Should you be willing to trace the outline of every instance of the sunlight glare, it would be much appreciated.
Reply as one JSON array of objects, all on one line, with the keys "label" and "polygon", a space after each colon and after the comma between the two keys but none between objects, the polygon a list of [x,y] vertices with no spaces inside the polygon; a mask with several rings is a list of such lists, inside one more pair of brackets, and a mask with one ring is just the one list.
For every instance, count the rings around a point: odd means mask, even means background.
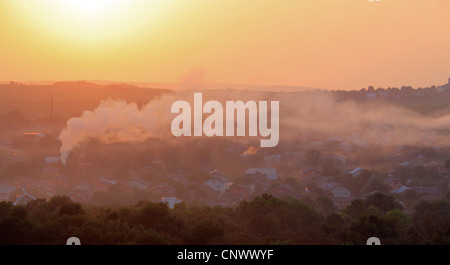
[{"label": "sunlight glare", "polygon": [[[116,41],[132,34],[142,34],[143,30],[156,26],[161,19],[165,17],[168,7],[175,1],[137,0],[29,0],[15,2],[19,8],[23,10],[23,24],[33,25],[39,28],[40,34],[47,33],[50,37],[58,39],[60,41],[67,40],[93,44],[101,42]],[[32,23],[36,21],[40,23]]]},{"label": "sunlight glare", "polygon": [[[69,8],[71,8],[83,13],[88,14],[93,14],[98,15],[102,13],[107,12],[113,11],[117,8],[119,8],[120,4],[119,6],[120,1],[116,0],[66,0]],[[123,1],[121,2],[125,2],[127,1]]]}]

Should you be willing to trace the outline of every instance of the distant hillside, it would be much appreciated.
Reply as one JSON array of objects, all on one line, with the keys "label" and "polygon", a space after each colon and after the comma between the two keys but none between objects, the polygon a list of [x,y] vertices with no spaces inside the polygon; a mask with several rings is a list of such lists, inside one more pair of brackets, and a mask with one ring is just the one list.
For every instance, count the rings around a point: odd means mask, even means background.
[{"label": "distant hillside", "polygon": [[170,90],[164,89],[147,88],[139,87],[127,84],[114,84],[102,85],[82,81],[78,82],[60,82],[49,84],[30,85],[12,82],[8,84],[0,85],[0,113],[4,113],[10,111],[18,110],[31,117],[35,116],[49,116],[51,111],[51,98],[53,98],[53,114],[61,116],[71,116],[79,114],[81,111],[96,108],[102,99],[112,98],[113,99],[122,99],[139,103],[145,103],[161,94],[170,92]]},{"label": "distant hillside", "polygon": [[[151,82],[123,82],[119,81],[97,80],[85,80],[84,82],[100,85],[123,84],[127,84],[132,86],[157,89],[176,90],[204,89],[211,90],[217,90],[232,89],[254,91],[277,91],[290,92],[303,91],[320,90],[319,88],[305,87],[301,86],[271,85],[250,85],[246,84],[224,83],[206,83],[208,84],[200,83],[193,84],[173,83]],[[32,85],[51,85],[55,83],[55,81],[27,81],[25,82],[20,82],[21,84]],[[9,82],[0,82],[0,84],[5,84]]]},{"label": "distant hillside", "polygon": [[350,100],[359,103],[376,104],[380,101],[416,111],[418,113],[428,115],[437,115],[450,112],[450,84],[415,89],[411,87],[391,88],[372,88],[348,91],[330,91],[297,87],[229,85],[225,84],[197,85],[190,88],[179,84],[161,83],[114,83],[107,81],[93,81],[97,83],[83,81],[73,82],[61,82],[51,83],[46,81],[29,84],[12,82],[5,84],[0,84],[0,115],[10,111],[20,111],[28,117],[32,118],[39,117],[48,117],[51,112],[51,98],[53,98],[53,115],[68,118],[79,115],[85,110],[93,110],[98,106],[101,100],[108,99],[123,99],[129,102],[137,102],[140,106],[161,95],[178,91],[180,97],[192,97],[192,91],[208,91],[204,96],[211,99],[226,98],[233,100],[254,100],[261,97],[273,100],[284,100],[284,104],[289,104],[289,99],[310,95],[317,96],[326,94],[333,97],[338,102]]}]

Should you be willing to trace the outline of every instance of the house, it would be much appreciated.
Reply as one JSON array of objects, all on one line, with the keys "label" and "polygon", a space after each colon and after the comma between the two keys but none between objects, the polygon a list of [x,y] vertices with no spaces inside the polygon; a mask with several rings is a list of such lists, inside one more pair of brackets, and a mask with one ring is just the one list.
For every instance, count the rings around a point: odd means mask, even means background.
[{"label": "house", "polygon": [[16,188],[17,187],[4,184],[0,184],[0,201],[6,201],[10,200],[10,196],[12,192],[16,190]]},{"label": "house", "polygon": [[275,188],[269,192],[272,196],[279,198],[288,197],[286,196],[295,197],[295,191],[293,187],[288,184],[284,184],[286,185],[281,185]]},{"label": "house", "polygon": [[162,202],[167,204],[170,209],[173,209],[175,204],[181,203],[183,201],[180,199],[175,198],[177,197],[162,197],[161,200]]},{"label": "house", "polygon": [[162,197],[172,197],[175,193],[175,188],[170,185],[165,183],[162,183],[150,189],[150,191],[157,194]]},{"label": "house", "polygon": [[147,166],[145,167],[144,167],[138,170],[135,174],[135,176],[141,178],[146,175],[152,175],[156,173],[156,171],[151,167]]},{"label": "house", "polygon": [[366,147],[370,144],[369,143],[365,138],[361,137],[356,137],[358,138],[353,139],[353,143],[358,146]]},{"label": "house", "polygon": [[351,195],[351,193],[349,189],[341,185],[338,185],[330,190],[332,197],[336,197],[349,198]]},{"label": "house", "polygon": [[45,156],[45,159],[44,160],[46,164],[52,164],[59,163],[60,157],[58,156]]},{"label": "house", "polygon": [[215,191],[217,191],[221,194],[223,194],[231,185],[230,181],[225,173],[219,170],[215,169],[215,170],[209,172],[210,177],[211,178],[203,183],[203,184]]},{"label": "house", "polygon": [[417,163],[425,163],[426,157],[424,155],[421,155],[417,156],[416,161],[417,159]]},{"label": "house", "polygon": [[325,181],[327,182],[317,183],[317,182],[315,183],[319,186],[318,187],[325,191],[329,192],[330,191],[334,188],[342,184],[340,184],[340,183],[332,181]]},{"label": "house", "polygon": [[313,174],[315,175],[319,175],[320,177],[320,171],[314,168],[309,168],[304,170],[303,169],[302,174],[304,178],[308,177]]},{"label": "house", "polygon": [[324,176],[313,174],[310,175],[302,180],[304,184],[308,184],[314,182],[314,183],[319,182],[322,180],[323,180]]},{"label": "house", "polygon": [[108,186],[115,185],[117,184],[117,180],[106,178],[100,178],[99,181],[103,184]]},{"label": "house", "polygon": [[226,189],[227,191],[231,185],[231,184],[228,179],[224,177],[220,177],[216,176],[217,177],[213,177],[205,182],[203,184],[209,187],[214,190],[219,192],[221,194],[225,193]]},{"label": "house", "polygon": [[89,186],[93,188],[94,190],[105,191],[112,186],[117,185],[117,181],[112,179],[110,179],[103,177],[98,177],[91,179],[89,182]]},{"label": "house", "polygon": [[212,178],[215,178],[225,180],[227,176],[225,173],[217,169],[214,170],[209,172],[209,176]]},{"label": "house", "polygon": [[147,190],[150,186],[150,184],[142,179],[140,178],[135,177],[128,181],[125,181],[123,184],[127,186],[132,190]]},{"label": "house", "polygon": [[90,190],[92,189],[91,185],[90,185],[86,183],[84,184],[80,184],[74,187],[73,189],[78,190]]},{"label": "house", "polygon": [[390,191],[393,193],[400,194],[406,191],[407,190],[411,189],[410,188],[405,186],[400,186],[402,187],[398,187],[398,188]]},{"label": "house", "polygon": [[304,183],[308,183],[320,177],[321,176],[321,172],[318,170],[314,168],[310,168],[302,170],[301,175],[301,179]]},{"label": "house", "polygon": [[27,194],[26,190],[24,186],[22,189],[22,195],[18,195],[18,196],[13,204],[15,206],[21,206],[25,205],[29,202],[35,200],[36,200],[36,198],[28,193]]},{"label": "house", "polygon": [[347,162],[347,157],[344,155],[337,153],[339,154],[334,154],[334,159],[343,165],[345,165]]},{"label": "house", "polygon": [[379,97],[383,98],[387,98],[389,96],[389,92],[387,91],[379,91],[378,93]]},{"label": "house", "polygon": [[366,99],[369,100],[376,100],[377,98],[377,94],[375,93],[366,93]]},{"label": "house", "polygon": [[405,186],[398,178],[390,177],[383,181],[383,185],[384,184],[388,185],[390,191],[393,192],[395,190],[397,190],[402,187]]},{"label": "house", "polygon": [[43,197],[50,197],[54,196],[54,191],[50,186],[43,182],[36,182],[32,184],[31,185],[31,190],[35,192],[34,193],[39,195]]},{"label": "house", "polygon": [[253,186],[255,185],[248,185],[238,184],[236,185],[232,185],[229,189],[225,191],[225,193],[221,196],[224,201],[231,203],[239,202],[249,200],[250,198],[251,193],[254,192],[255,187]]},{"label": "house", "polygon": [[81,183],[83,184],[76,185],[76,186],[72,188],[71,192],[79,194],[79,196],[81,196],[84,198],[86,198],[86,201],[89,200],[97,189],[95,189],[93,185],[89,183]]},{"label": "house", "polygon": [[365,170],[363,168],[359,167],[358,167],[354,169],[349,172],[354,178],[362,174]]},{"label": "house", "polygon": [[[329,182],[333,182],[333,180],[334,178],[330,176],[321,176],[321,177],[313,179],[313,181],[311,181],[317,185],[317,186],[321,186],[324,183]],[[305,184],[307,184],[311,183],[309,182],[307,183]]]},{"label": "house", "polygon": [[351,152],[352,148],[352,145],[354,144],[347,142],[343,142],[341,143],[340,144],[340,149],[344,151],[346,153],[347,153]]},{"label": "house", "polygon": [[188,182],[188,178],[192,175],[191,174],[186,172],[187,171],[181,170],[179,170],[169,175],[168,177],[174,180],[179,182],[186,183]]},{"label": "house", "polygon": [[437,187],[411,187],[410,189],[414,191],[418,194],[424,199],[429,200],[433,200],[437,199],[439,195],[439,191]]},{"label": "house", "polygon": [[326,182],[318,183],[319,188],[327,192],[333,197],[350,197],[351,194],[349,189],[345,187],[341,184],[337,182],[331,181],[324,181]]},{"label": "house", "polygon": [[243,177],[255,180],[268,180],[273,181],[278,179],[276,169],[272,168],[251,168],[247,170],[244,173]]},{"label": "house", "polygon": [[59,171],[60,167],[60,157],[58,156],[45,156],[44,159],[44,165],[42,169],[43,173],[51,174],[55,174]]},{"label": "house", "polygon": [[404,167],[411,166],[413,163],[409,161],[405,161],[401,163],[400,162],[399,166]]},{"label": "house", "polygon": [[277,165],[280,164],[281,159],[281,155],[270,155],[264,158],[264,164],[269,167],[272,167]]},{"label": "house", "polygon": [[450,176],[450,168],[444,167],[438,167],[437,172],[440,175],[444,177],[449,178]]},{"label": "house", "polygon": [[407,160],[405,156],[401,154],[397,153],[398,154],[392,154],[388,156],[388,160],[392,161],[397,162],[399,163],[404,161]]}]

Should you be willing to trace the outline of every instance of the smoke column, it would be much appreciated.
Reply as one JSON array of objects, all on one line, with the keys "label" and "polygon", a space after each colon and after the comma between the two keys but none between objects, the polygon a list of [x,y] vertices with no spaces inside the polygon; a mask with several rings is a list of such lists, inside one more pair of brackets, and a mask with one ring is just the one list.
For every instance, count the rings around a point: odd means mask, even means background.
[{"label": "smoke column", "polygon": [[86,111],[79,117],[75,117],[68,120],[66,129],[62,131],[59,137],[62,143],[60,150],[60,160],[65,164],[70,151],[84,142],[90,139],[96,139],[103,143],[132,142],[142,142],[152,137],[156,137],[164,135],[170,128],[170,117],[167,116],[170,111],[170,105],[167,99],[153,100],[141,109],[139,109],[136,103],[128,103],[124,101],[106,100],[101,102],[99,106],[93,111]]}]

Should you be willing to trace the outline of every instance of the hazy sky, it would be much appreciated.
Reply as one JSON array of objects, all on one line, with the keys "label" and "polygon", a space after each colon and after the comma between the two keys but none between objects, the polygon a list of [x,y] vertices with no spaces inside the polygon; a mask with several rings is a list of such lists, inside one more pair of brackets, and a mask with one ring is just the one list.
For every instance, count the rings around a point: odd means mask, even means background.
[{"label": "hazy sky", "polygon": [[255,85],[292,85],[331,89],[360,89],[369,85],[384,87],[410,85],[414,87],[444,84],[450,76],[450,0],[382,0],[376,3],[365,0],[0,0],[0,81],[55,80],[97,80],[167,82],[237,83]]}]

